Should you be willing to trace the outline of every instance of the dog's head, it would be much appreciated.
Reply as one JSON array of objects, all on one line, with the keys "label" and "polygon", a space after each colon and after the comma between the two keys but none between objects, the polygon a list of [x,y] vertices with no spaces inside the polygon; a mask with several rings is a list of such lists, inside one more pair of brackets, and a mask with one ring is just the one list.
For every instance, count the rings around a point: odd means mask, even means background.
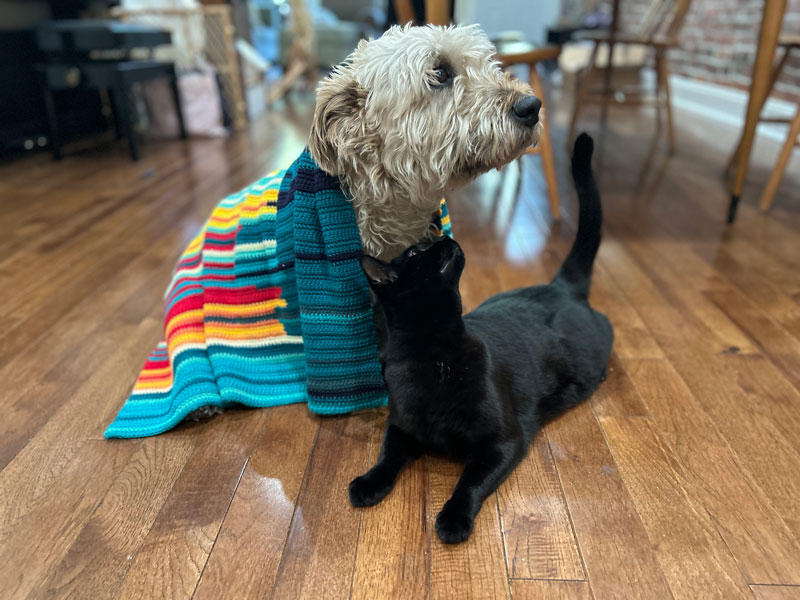
[{"label": "dog's head", "polygon": [[540,100],[533,95],[529,86],[503,73],[493,57],[495,50],[485,35],[478,27],[393,27],[377,40],[362,41],[348,59],[320,83],[309,145],[313,158],[322,169],[343,179],[353,194],[366,194],[372,203],[400,197],[424,210],[437,208],[440,195],[486,171],[512,161],[538,140]]},{"label": "dog's head", "polygon": [[362,256],[361,265],[367,277],[370,287],[378,298],[386,316],[390,331],[394,327],[413,328],[435,326],[460,317],[462,310],[459,282],[465,263],[464,254],[457,242],[446,236],[439,241],[416,244],[389,262],[384,262],[367,255]]}]

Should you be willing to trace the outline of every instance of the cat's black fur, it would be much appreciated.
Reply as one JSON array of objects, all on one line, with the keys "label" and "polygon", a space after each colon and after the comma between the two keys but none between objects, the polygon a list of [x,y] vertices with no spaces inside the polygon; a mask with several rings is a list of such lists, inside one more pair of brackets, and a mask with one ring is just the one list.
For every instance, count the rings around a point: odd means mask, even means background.
[{"label": "cat's black fur", "polygon": [[388,335],[384,350],[386,383],[389,391],[389,414],[378,464],[350,483],[349,494],[353,506],[374,506],[390,492],[400,471],[423,453],[435,453],[465,461],[464,471],[436,521],[437,532],[443,542],[456,543],[468,539],[476,516],[487,496],[497,489],[526,454],[533,437],[546,422],[589,397],[603,380],[613,340],[612,328],[607,318],[588,305],[592,265],[600,242],[602,217],[600,200],[591,171],[592,139],[583,133],[575,143],[571,168],[580,203],[578,237],[557,276],[549,285],[525,288],[492,296],[471,313],[463,316],[458,284],[465,261],[460,246],[450,239],[414,246],[389,264],[364,256],[361,263],[384,314]]}]

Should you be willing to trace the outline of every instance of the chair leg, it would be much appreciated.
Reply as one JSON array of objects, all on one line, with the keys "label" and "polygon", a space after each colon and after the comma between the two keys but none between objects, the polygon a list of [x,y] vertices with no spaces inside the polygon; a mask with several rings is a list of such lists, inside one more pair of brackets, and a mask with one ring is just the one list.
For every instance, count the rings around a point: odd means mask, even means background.
[{"label": "chair leg", "polygon": [[567,139],[567,149],[571,151],[571,145],[575,135],[575,131],[580,111],[586,98],[587,86],[589,80],[595,68],[595,63],[599,47],[599,42],[595,42],[594,46],[590,55],[589,61],[584,73],[578,76],[577,88],[575,94],[574,106]]},{"label": "chair leg", "polygon": [[128,143],[130,156],[133,161],[139,161],[139,155],[136,137],[132,125],[127,93],[127,89],[122,79],[118,76],[114,85],[111,90],[114,106],[119,109],[118,119],[120,128]]},{"label": "chair leg", "polygon": [[181,139],[186,139],[187,135],[184,118],[176,71],[173,64],[169,80],[172,95],[175,106],[176,114],[178,121],[180,135]]},{"label": "chair leg", "polygon": [[797,139],[800,132],[800,108],[791,123],[789,133],[778,159],[760,199],[759,207],[762,212],[768,211],[771,207],[776,192],[784,173],[790,157],[792,150],[797,143]]},{"label": "chair leg", "polygon": [[657,52],[656,59],[657,77],[660,81],[660,88],[663,89],[664,97],[664,105],[666,114],[667,126],[668,144],[669,154],[674,153],[675,147],[673,121],[672,117],[671,96],[669,84],[669,68],[667,59],[663,52]]},{"label": "chair leg", "polygon": [[[548,123],[544,123],[545,111],[544,106],[540,112],[540,119],[543,123],[543,127],[539,142],[540,148],[540,154],[548,190],[548,196],[551,213],[554,220],[560,220],[560,205],[555,167],[553,157],[552,146]],[[544,105],[543,87],[540,79],[537,73],[535,64],[529,65],[529,77],[530,83],[535,95],[541,99]]]},{"label": "chair leg", "polygon": [[[781,57],[772,72],[770,81],[766,95],[763,99],[759,108],[759,115],[760,115],[766,102],[771,94],[772,90],[782,71],[782,70],[788,59],[790,52],[790,48],[785,48]],[[728,175],[738,159],[741,143],[740,139],[734,152],[731,156],[725,170],[726,175]]]},{"label": "chair leg", "polygon": [[51,151],[54,160],[61,160],[62,156],[61,147],[61,142],[58,130],[57,115],[52,91],[48,83],[46,74],[41,72],[40,78],[44,101],[49,132]]},{"label": "chair leg", "polygon": [[613,41],[608,41],[608,56],[606,68],[604,72],[604,77],[601,102],[601,116],[600,118],[601,128],[606,129],[608,110],[608,104],[612,90],[613,64],[613,59],[615,44]]},{"label": "chair leg", "polygon": [[655,96],[656,102],[655,106],[656,110],[656,132],[660,135],[662,128],[663,89],[661,84],[660,69],[660,64],[661,58],[658,51],[656,51],[655,58],[655,71],[656,75],[655,86]]}]

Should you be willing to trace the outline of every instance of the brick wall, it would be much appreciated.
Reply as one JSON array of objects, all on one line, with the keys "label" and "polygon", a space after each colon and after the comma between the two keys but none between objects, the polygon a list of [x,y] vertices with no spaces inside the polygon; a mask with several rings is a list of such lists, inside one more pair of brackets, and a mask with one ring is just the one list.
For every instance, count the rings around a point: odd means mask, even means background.
[{"label": "brick wall", "polygon": [[[670,56],[673,72],[693,78],[744,88],[749,87],[752,65],[754,60],[764,0],[693,0],[681,33],[681,46],[672,51]],[[796,49],[785,67],[773,94],[784,99],[800,102],[800,49]],[[622,0],[621,13],[625,29],[634,30],[651,0]],[[789,0],[783,24],[783,32],[800,36],[800,0]]]}]

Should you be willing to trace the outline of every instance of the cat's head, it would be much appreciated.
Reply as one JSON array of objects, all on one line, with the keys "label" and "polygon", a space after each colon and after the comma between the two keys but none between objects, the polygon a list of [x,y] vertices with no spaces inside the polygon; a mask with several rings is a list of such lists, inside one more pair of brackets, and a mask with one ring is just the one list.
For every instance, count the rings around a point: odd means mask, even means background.
[{"label": "cat's head", "polygon": [[451,318],[460,318],[462,309],[459,291],[459,280],[465,264],[464,253],[455,241],[446,236],[439,241],[422,243],[413,246],[388,263],[366,255],[361,257],[361,265],[367,277],[370,287],[379,299],[390,329],[394,326],[413,326],[435,325]]}]

